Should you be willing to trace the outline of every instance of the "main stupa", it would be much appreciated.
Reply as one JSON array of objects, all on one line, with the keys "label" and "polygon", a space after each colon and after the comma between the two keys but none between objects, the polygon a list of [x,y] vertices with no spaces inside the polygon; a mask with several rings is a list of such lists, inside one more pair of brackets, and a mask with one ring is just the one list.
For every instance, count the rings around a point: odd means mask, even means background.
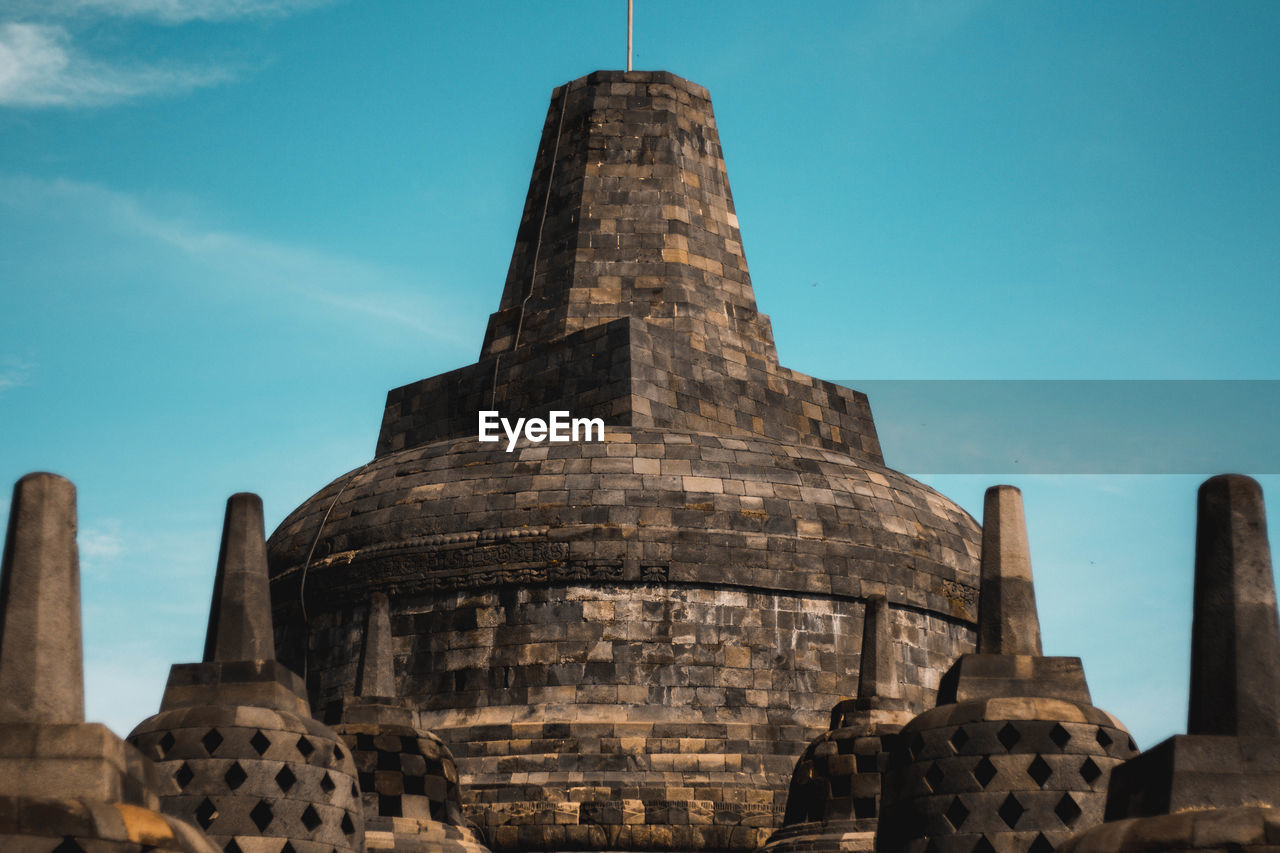
[{"label": "main stupa", "polygon": [[[857,692],[863,615],[870,596],[885,596],[903,696],[917,713],[932,705],[941,672],[974,646],[980,529],[969,515],[931,489],[885,466],[865,395],[780,367],[768,318],[757,310],[708,92],[696,84],[663,72],[596,72],[553,91],[501,301],[490,320],[477,363],[390,391],[373,461],[334,480],[286,518],[269,543],[279,657],[305,674],[312,707],[332,722],[354,690],[367,610],[379,592],[389,598],[396,693],[456,756],[465,809],[493,850],[753,850],[780,824],[795,759],[826,726],[832,705]],[[495,410],[512,421],[560,410],[606,423],[603,441],[484,443],[477,440],[478,411]]]}]

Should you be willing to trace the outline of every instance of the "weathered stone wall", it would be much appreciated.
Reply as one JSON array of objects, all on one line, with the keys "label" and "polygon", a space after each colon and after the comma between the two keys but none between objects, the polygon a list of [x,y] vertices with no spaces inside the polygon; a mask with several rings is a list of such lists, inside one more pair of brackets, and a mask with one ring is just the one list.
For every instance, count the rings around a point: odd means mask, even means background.
[{"label": "weathered stone wall", "polygon": [[[495,849],[582,849],[600,845],[599,832],[643,849],[656,833],[673,833],[675,842],[745,850],[760,844],[783,815],[786,787],[797,756],[826,726],[832,704],[856,690],[864,603],[846,597],[793,595],[706,587],[620,584],[593,586],[564,585],[407,597],[394,603],[393,628],[398,693],[420,708],[420,722],[454,746],[469,816],[485,827]],[[974,641],[970,625],[905,608],[892,611],[891,639],[913,703],[922,708],[931,703],[940,669]],[[353,607],[315,619],[311,628],[318,650],[311,658],[313,684],[324,684],[334,704],[355,677],[364,613]]]}]

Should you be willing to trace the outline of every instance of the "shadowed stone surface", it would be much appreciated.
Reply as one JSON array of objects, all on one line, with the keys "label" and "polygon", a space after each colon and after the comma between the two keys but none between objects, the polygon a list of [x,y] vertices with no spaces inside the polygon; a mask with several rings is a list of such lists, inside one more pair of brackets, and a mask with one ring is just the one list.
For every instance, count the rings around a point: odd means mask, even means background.
[{"label": "shadowed stone surface", "polygon": [[1042,655],[1039,621],[1035,600],[1030,557],[1021,492],[1016,487],[1003,485],[989,488],[985,494],[982,539],[983,552],[979,608],[978,652],[997,655]]},{"label": "shadowed stone surface", "polygon": [[256,494],[239,493],[228,499],[204,650],[204,662],[273,659],[275,654],[270,607],[269,588],[265,568],[267,564],[262,501]]},{"label": "shadowed stone surface", "polygon": [[[205,649],[204,663],[173,665],[159,714],[139,723],[128,740],[156,762],[171,782],[160,803],[166,812],[197,825],[225,850],[246,853],[364,853],[364,827],[354,760],[335,732],[311,718],[301,679],[275,660],[270,611],[267,605],[267,570],[261,500],[254,494],[236,494],[228,502]],[[252,659],[234,659],[237,654],[263,655]]]},{"label": "shadowed stone surface", "polygon": [[0,582],[0,722],[84,723],[83,666],[75,499],[75,487],[66,479],[53,474],[33,473],[22,478],[14,486]]},{"label": "shadowed stone surface", "polygon": [[908,705],[901,697],[898,660],[901,650],[887,601],[882,595],[869,598],[863,625],[861,667],[857,698],[841,701],[832,710],[831,729],[815,740],[801,756],[793,773],[782,826],[762,849],[771,853],[807,853],[819,851],[872,851],[881,798],[882,779],[899,730],[913,717]]},{"label": "shadowed stone surface", "polygon": [[155,812],[166,781],[151,762],[102,725],[84,723],[78,551],[76,544],[76,499],[74,485],[58,475],[38,473],[25,476],[15,485],[0,575],[0,849],[10,853],[91,853],[140,853],[152,850],[214,853],[210,841],[193,827]]},{"label": "shadowed stone surface", "polygon": [[1156,850],[1276,853],[1280,850],[1280,716],[1280,646],[1275,593],[1262,492],[1258,482],[1240,475],[1220,475],[1207,480],[1199,489],[1188,734],[1170,738],[1114,770],[1107,803],[1106,824],[1071,840],[1063,849],[1075,853],[1133,853]]},{"label": "shadowed stone surface", "polygon": [[[505,287],[475,364],[390,391],[374,460],[333,482],[285,519],[270,540],[273,594],[281,658],[306,671],[313,704],[334,722],[357,672],[359,603],[380,591],[390,596],[397,692],[455,752],[470,811],[497,850],[752,850],[780,823],[794,760],[827,724],[831,707],[856,691],[861,627],[867,599],[883,594],[898,632],[903,701],[924,708],[944,667],[974,644],[979,528],[965,512],[931,490],[885,467],[865,395],[780,367],[766,316],[757,311],[707,91],[670,74],[598,72],[560,87],[552,96]],[[505,418],[545,417],[551,408],[605,420],[605,440],[557,444],[520,441],[513,450],[476,440],[478,409],[497,409]]]},{"label": "shadowed stone surface", "polygon": [[1110,715],[1092,706],[1079,658],[1042,657],[1021,493],[1011,486],[995,486],[985,495],[978,653],[963,655],[941,680],[937,706],[912,720],[899,733],[884,784],[884,806],[874,848],[882,853],[925,853],[931,851],[998,851],[1002,853],[1051,853],[1075,831],[1102,823],[1108,780],[1113,768],[1138,751],[1127,731]]},{"label": "shadowed stone surface", "polygon": [[1188,728],[1189,735],[1228,735],[1280,739],[1280,629],[1277,624],[1277,605],[1261,486],[1248,477],[1224,475],[1208,479],[1199,489],[1191,677]]}]

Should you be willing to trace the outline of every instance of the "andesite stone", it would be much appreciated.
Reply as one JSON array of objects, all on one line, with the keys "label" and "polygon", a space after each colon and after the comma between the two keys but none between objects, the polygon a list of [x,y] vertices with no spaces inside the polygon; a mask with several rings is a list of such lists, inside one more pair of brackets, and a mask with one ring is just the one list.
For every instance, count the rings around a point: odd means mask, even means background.
[{"label": "andesite stone", "polygon": [[1066,853],[1145,853],[1149,851],[1196,851],[1200,853],[1280,853],[1280,639],[1274,581],[1261,486],[1249,477],[1231,474],[1212,477],[1199,487],[1192,636],[1192,664],[1187,735],[1174,736],[1114,769],[1108,795],[1105,824],[1075,837],[1061,849]]},{"label": "andesite stone", "polygon": [[212,853],[218,848],[196,827],[158,813],[159,796],[169,782],[146,758],[103,725],[85,722],[75,488],[68,480],[54,474],[34,473],[20,479],[14,489],[0,575],[0,848],[9,853],[87,853],[142,853],[155,850]]},{"label": "andesite stone", "polygon": [[1080,659],[1042,656],[1021,492],[1012,486],[995,486],[985,495],[978,653],[963,655],[941,679],[937,706],[913,719],[900,732],[884,783],[884,804],[874,848],[882,853],[924,853],[928,851],[997,851],[1001,853],[1050,853],[1076,830],[1101,823],[1111,769],[1137,752],[1129,733],[1109,714],[1092,706]]},{"label": "andesite stone", "polygon": [[[552,92],[505,284],[475,363],[389,391],[372,460],[320,490],[283,521],[268,543],[280,659],[307,672],[310,700],[326,721],[337,722],[356,676],[362,614],[376,592],[387,594],[399,644],[395,693],[453,750],[468,801],[465,806],[499,852],[569,850],[750,851],[781,821],[794,760],[827,725],[831,707],[857,690],[860,622],[868,599],[882,594],[899,633],[902,699],[917,711],[931,702],[940,672],[975,643],[980,529],[967,513],[929,488],[885,466],[866,395],[781,366],[767,317],[758,311],[709,95],[703,87],[665,72],[601,72],[569,82]],[[543,420],[554,410],[605,421],[604,440],[563,444],[477,441],[480,410]]]},{"label": "andesite stone", "polygon": [[354,760],[335,731],[312,718],[301,678],[276,660],[270,612],[267,602],[267,568],[261,499],[245,492],[228,499],[203,663],[173,665],[158,714],[137,725],[128,740],[156,761],[172,781],[160,804],[166,812],[197,824],[228,851],[275,853],[364,853],[364,824]]},{"label": "andesite stone", "polygon": [[365,821],[367,850],[394,850],[403,853],[490,853],[463,815],[457,769],[451,752],[440,738],[416,724],[414,712],[394,696],[394,662],[389,600],[384,593],[372,594],[367,612],[355,695],[344,701],[341,722],[334,726],[353,755],[358,770]]},{"label": "andesite stone", "polygon": [[830,730],[817,738],[800,757],[793,772],[783,823],[762,849],[762,853],[849,853],[873,850],[881,801],[882,778],[896,744],[899,730],[914,716],[902,695],[898,663],[903,645],[894,641],[895,633],[888,601],[882,596],[873,596],[867,601],[863,627],[858,696],[838,702],[832,710]]}]

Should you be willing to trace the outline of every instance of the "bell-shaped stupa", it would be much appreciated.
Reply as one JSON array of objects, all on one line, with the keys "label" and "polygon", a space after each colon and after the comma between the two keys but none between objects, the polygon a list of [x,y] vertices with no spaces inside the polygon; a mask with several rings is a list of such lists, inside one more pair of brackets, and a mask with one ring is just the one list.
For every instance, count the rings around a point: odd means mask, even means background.
[{"label": "bell-shaped stupa", "polygon": [[1073,838],[1060,849],[1065,853],[1280,853],[1280,624],[1261,486],[1253,479],[1239,475],[1219,475],[1208,480],[1199,489],[1188,734],[1174,736],[1113,770],[1104,824]]},{"label": "bell-shaped stupa", "polygon": [[964,851],[974,853],[1050,853],[1073,832],[1101,822],[1111,769],[1137,752],[1129,733],[1109,714],[1093,706],[1079,657],[1043,657],[1021,492],[1012,486],[995,486],[985,493],[978,653],[963,655],[943,677],[936,706],[903,727],[885,782],[884,804],[874,848],[881,853],[925,853],[929,851]]},{"label": "bell-shaped stupa", "polygon": [[882,792],[882,780],[900,730],[914,716],[900,693],[898,646],[894,641],[887,599],[875,595],[868,601],[864,622],[858,696],[838,703],[832,710],[831,729],[812,742],[797,763],[790,786],[783,824],[762,849],[763,853],[837,853],[873,850]]},{"label": "bell-shaped stupa", "polygon": [[32,473],[19,480],[14,489],[0,575],[0,850],[13,853],[147,853],[154,851],[213,853],[219,850],[205,834],[181,820],[159,813],[161,795],[170,792],[170,780],[148,759],[101,724],[85,723],[76,494],[72,482],[51,473]]},{"label": "bell-shaped stupa", "polygon": [[[979,527],[942,495],[885,466],[865,395],[780,366],[768,318],[758,312],[708,91],[663,72],[597,72],[555,89],[548,109],[504,289],[474,364],[390,391],[373,461],[333,481],[286,518],[271,538],[272,595],[283,659],[307,670],[311,700],[334,723],[354,681],[362,610],[378,591],[389,595],[397,640],[407,652],[394,689],[455,752],[468,808],[495,850],[755,850],[781,821],[794,760],[827,725],[830,707],[857,689],[858,629],[868,598],[883,594],[909,648],[901,673],[903,698],[918,710],[931,700],[939,673],[974,644]],[[601,418],[604,433],[567,440],[479,441],[480,411],[506,418]]]},{"label": "bell-shaped stupa", "polygon": [[394,696],[394,663],[388,598],[376,592],[369,602],[355,696],[343,705],[342,722],[334,727],[354,756],[363,800],[367,850],[396,850],[402,853],[490,853],[463,817],[456,765],[450,750],[437,736],[414,725],[416,714]]},{"label": "bell-shaped stupa", "polygon": [[363,818],[354,760],[335,732],[312,718],[301,678],[275,659],[268,591],[262,503],[257,494],[239,493],[228,500],[205,645],[204,662],[173,665],[162,699],[160,713],[137,725],[128,740],[153,759],[172,780],[175,788],[160,799],[165,811],[201,826],[227,853],[364,853]]}]

